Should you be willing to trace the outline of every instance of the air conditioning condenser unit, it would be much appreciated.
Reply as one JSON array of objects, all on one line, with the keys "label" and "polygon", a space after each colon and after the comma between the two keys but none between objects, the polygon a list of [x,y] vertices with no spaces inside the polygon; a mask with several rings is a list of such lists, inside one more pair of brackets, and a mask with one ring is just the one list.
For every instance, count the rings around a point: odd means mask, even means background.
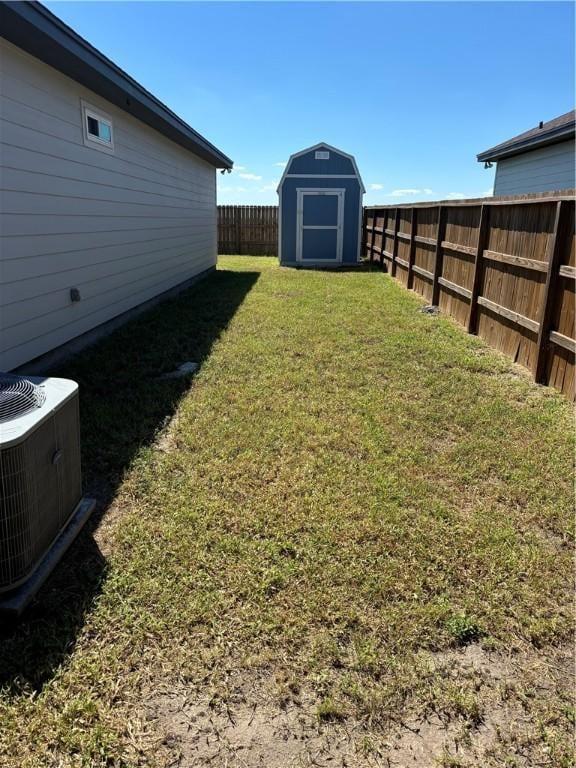
[{"label": "air conditioning condenser unit", "polygon": [[78,384],[67,379],[18,376],[0,373],[0,611],[18,614],[25,608],[72,542],[93,510],[95,501],[82,497]]}]

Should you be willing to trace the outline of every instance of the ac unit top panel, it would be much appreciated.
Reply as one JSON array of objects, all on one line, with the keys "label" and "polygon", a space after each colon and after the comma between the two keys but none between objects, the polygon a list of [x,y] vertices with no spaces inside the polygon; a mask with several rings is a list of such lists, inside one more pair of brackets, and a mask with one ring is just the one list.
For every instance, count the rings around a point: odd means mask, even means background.
[{"label": "ac unit top panel", "polygon": [[74,396],[78,390],[78,385],[74,381],[60,378],[32,377],[24,376],[25,379],[42,388],[45,398],[42,404],[33,410],[0,423],[0,449],[5,449],[22,442],[44,422],[49,418],[57,408]]}]

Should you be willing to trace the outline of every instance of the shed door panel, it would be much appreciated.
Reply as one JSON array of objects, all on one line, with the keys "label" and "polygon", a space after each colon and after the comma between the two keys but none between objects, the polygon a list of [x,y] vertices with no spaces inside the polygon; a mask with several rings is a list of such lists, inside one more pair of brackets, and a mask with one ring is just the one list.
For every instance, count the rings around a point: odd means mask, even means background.
[{"label": "shed door panel", "polygon": [[304,229],[302,235],[302,261],[334,261],[338,259],[338,234],[337,229]]},{"label": "shed door panel", "polygon": [[342,258],[342,243],[344,201],[345,189],[298,189],[297,244],[297,261],[306,262],[339,262]]},{"label": "shed door panel", "polygon": [[338,226],[338,195],[326,193],[314,195],[310,194],[303,196],[303,226]]}]

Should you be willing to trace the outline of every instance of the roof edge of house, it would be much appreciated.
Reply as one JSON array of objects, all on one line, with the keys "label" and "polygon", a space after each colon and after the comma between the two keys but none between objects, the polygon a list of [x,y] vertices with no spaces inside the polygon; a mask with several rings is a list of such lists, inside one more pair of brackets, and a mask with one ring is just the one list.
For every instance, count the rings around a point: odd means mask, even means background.
[{"label": "roof edge of house", "polygon": [[545,132],[541,135],[537,135],[512,143],[508,143],[504,146],[497,145],[477,155],[477,162],[487,162],[500,160],[509,157],[521,154],[532,149],[569,140],[576,135],[576,120],[559,127]]},{"label": "roof edge of house", "polygon": [[41,4],[33,0],[20,0],[16,2],[0,2],[0,36],[38,59],[51,66],[203,159],[217,168],[232,168],[233,161],[185,122],[135,80]]}]

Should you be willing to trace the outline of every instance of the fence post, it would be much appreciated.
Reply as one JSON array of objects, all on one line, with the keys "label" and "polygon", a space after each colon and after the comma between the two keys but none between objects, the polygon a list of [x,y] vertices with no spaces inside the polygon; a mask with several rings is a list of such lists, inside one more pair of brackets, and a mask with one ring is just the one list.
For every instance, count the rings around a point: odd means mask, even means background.
[{"label": "fence post", "polygon": [[556,207],[553,230],[547,249],[548,261],[539,327],[534,370],[534,380],[538,383],[545,383],[547,362],[549,346],[549,339],[553,316],[554,303],[556,296],[556,289],[558,284],[560,260],[561,260],[563,223],[567,212],[567,201],[558,201]]},{"label": "fence post", "polygon": [[478,238],[475,257],[474,272],[467,327],[468,333],[476,334],[477,329],[478,305],[478,299],[482,285],[483,271],[483,255],[488,239],[490,211],[489,205],[482,204],[481,209]]},{"label": "fence post", "polygon": [[397,267],[396,261],[397,257],[398,243],[398,239],[397,234],[399,230],[400,210],[397,206],[395,215],[394,234],[393,238],[392,259],[391,272],[391,276],[395,278]]},{"label": "fence post", "polygon": [[411,223],[410,242],[408,264],[407,289],[411,289],[413,286],[413,281],[414,277],[413,268],[415,257],[416,242],[415,239],[417,227],[417,208],[413,207],[411,215]]},{"label": "fence post", "polygon": [[374,260],[374,245],[376,233],[375,232],[376,225],[377,215],[376,209],[372,209],[372,225],[370,238],[369,253],[369,258],[371,264]]},{"label": "fence post", "polygon": [[432,291],[432,305],[438,306],[440,286],[438,280],[442,276],[443,266],[443,255],[442,242],[445,236],[447,208],[439,205],[438,216],[437,236],[435,250],[435,256]]}]

